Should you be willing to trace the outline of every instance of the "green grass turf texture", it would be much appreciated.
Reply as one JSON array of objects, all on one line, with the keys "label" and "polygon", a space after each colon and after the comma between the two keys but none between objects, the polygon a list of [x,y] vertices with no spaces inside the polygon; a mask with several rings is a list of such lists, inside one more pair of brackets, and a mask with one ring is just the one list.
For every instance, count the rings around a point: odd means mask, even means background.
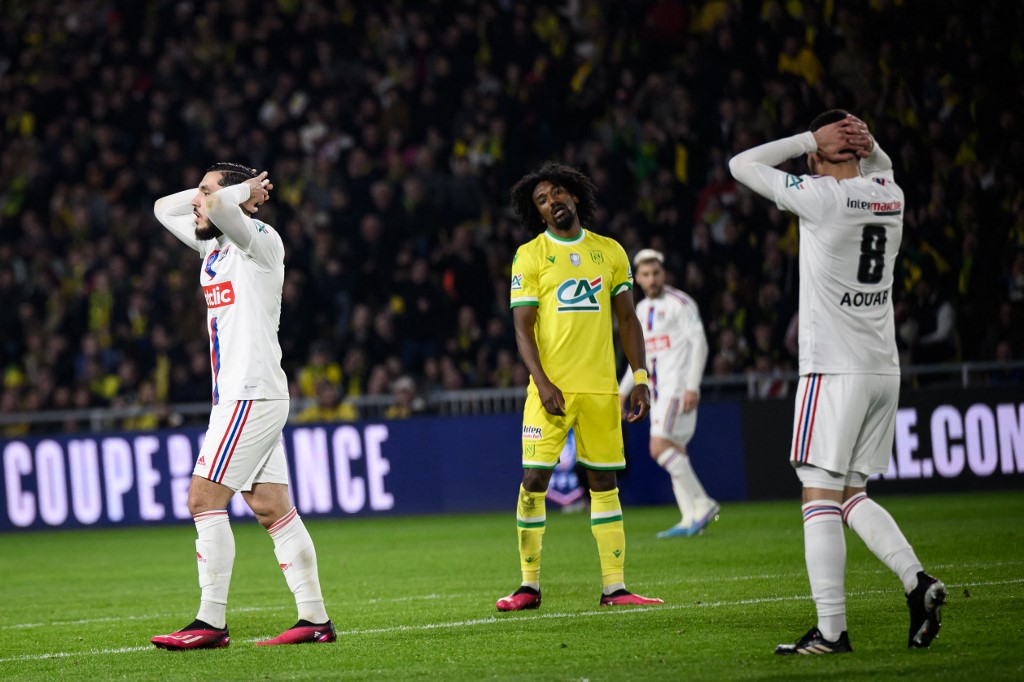
[{"label": "green grass turf texture", "polygon": [[0,679],[449,679],[591,680],[856,679],[1024,679],[1024,496],[1019,492],[879,498],[902,526],[925,566],[951,588],[941,635],[928,651],[906,649],[908,618],[900,582],[847,530],[848,619],[854,654],[839,656],[780,657],[772,654],[776,643],[794,641],[816,622],[804,568],[798,502],[724,504],[721,518],[702,537],[656,540],[654,534],[677,520],[669,507],[627,509],[627,585],[638,593],[665,598],[664,607],[599,608],[599,568],[587,514],[549,512],[543,563],[544,604],[539,610],[499,615],[493,603],[519,583],[512,491],[509,514],[308,521],[316,545],[326,604],[340,634],[336,644],[256,648],[254,640],[275,635],[295,621],[294,604],[273,556],[271,541],[251,518],[234,523],[237,550],[228,615],[233,644],[221,650],[170,652],[151,648],[149,638],[184,626],[193,618],[198,597],[192,526],[0,534]]}]

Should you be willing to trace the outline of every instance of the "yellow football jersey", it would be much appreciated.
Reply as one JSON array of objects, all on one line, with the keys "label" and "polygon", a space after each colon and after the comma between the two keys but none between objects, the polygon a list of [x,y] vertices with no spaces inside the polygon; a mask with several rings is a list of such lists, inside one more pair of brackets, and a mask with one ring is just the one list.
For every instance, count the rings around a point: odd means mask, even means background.
[{"label": "yellow football jersey", "polygon": [[631,290],[633,285],[632,273],[626,253],[615,240],[583,230],[578,237],[566,241],[547,231],[519,247],[513,262],[510,295],[510,307],[529,305],[538,307],[535,331],[542,367],[552,382],[564,393],[617,393],[611,302],[614,296]]}]

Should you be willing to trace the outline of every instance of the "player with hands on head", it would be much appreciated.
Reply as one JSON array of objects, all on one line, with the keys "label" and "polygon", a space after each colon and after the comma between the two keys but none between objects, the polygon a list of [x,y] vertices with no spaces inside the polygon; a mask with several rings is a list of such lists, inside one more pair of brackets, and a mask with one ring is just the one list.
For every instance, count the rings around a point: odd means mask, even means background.
[{"label": "player with hands on head", "polygon": [[212,377],[212,407],[209,424],[190,482],[188,504],[198,535],[195,546],[201,594],[196,620],[179,631],[151,638],[156,647],[174,650],[224,647],[230,642],[226,620],[226,604],[236,549],[226,506],[238,491],[271,537],[278,563],[297,603],[298,623],[278,636],[256,644],[269,645],[336,641],[335,629],[326,612],[320,588],[315,548],[301,518],[290,502],[282,430],[289,414],[288,382],[282,367],[278,335],[284,275],[284,246],[278,233],[269,225],[252,217],[274,189],[266,173],[234,163],[217,163],[208,169],[198,187],[158,199],[153,211],[163,226],[200,255],[199,277],[206,301]]},{"label": "player with hands on head", "polygon": [[[635,307],[645,337],[652,401],[650,416],[650,455],[671,477],[673,490],[681,515],[681,522],[657,534],[659,538],[695,536],[702,533],[710,522],[718,518],[721,506],[709,497],[693,470],[687,451],[687,445],[692,438],[696,427],[700,384],[708,354],[706,338],[696,302],[684,292],[667,284],[663,254],[653,249],[642,249],[634,257],[634,279],[646,295]],[[628,400],[634,386],[632,374],[628,369],[620,379],[619,390],[624,415],[628,414]]]},{"label": "player with hands on head", "polygon": [[524,408],[522,435],[522,464],[524,471],[517,507],[517,526],[522,577],[521,587],[495,603],[499,611],[517,611],[541,606],[540,569],[542,539],[546,521],[545,494],[571,428],[575,434],[578,462],[586,469],[591,497],[591,529],[597,545],[602,575],[600,605],[655,604],[663,600],[642,597],[626,590],[624,579],[625,535],[615,473],[625,465],[614,351],[612,316],[617,320],[622,348],[636,379],[629,399],[631,424],[645,419],[651,405],[643,336],[633,305],[631,269],[625,252],[617,242],[582,227],[593,219],[596,209],[594,183],[581,172],[562,164],[548,163],[519,180],[512,190],[512,205],[522,224],[543,231],[534,239],[520,246],[513,260],[510,293],[517,347],[531,376]]},{"label": "player with hands on head", "polygon": [[[891,515],[865,493],[870,475],[887,472],[893,445],[900,379],[892,300],[893,272],[903,228],[904,194],[896,183],[890,158],[882,151],[862,121],[842,110],[829,110],[816,117],[807,132],[760,145],[734,156],[728,165],[735,179],[799,218],[799,378],[790,461],[802,485],[805,561],[818,621],[797,643],[778,645],[777,654],[827,654],[853,651],[847,632],[844,580],[846,553],[844,522],[903,583],[910,612],[909,648],[926,648],[938,634],[946,587],[927,573]],[[787,174],[774,167],[805,154],[812,176]]]}]

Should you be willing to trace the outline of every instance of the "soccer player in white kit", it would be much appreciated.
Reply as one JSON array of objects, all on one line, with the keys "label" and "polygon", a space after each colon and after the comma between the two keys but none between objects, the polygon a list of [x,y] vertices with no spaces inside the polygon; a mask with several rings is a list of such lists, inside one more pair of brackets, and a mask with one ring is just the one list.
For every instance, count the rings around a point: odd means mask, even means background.
[{"label": "soccer player in white kit", "polygon": [[[679,523],[657,534],[658,538],[695,536],[701,533],[711,521],[718,518],[720,505],[708,496],[692,468],[686,448],[696,429],[700,384],[708,353],[706,338],[696,302],[682,291],[665,283],[664,255],[653,249],[643,249],[634,256],[634,281],[643,289],[645,296],[635,307],[644,333],[652,398],[650,416],[650,455],[670,475],[681,518]],[[627,369],[620,381],[619,392],[624,416],[628,413],[628,399],[634,384],[631,371]]]},{"label": "soccer player in white kit", "polygon": [[[777,646],[777,654],[819,654],[852,652],[847,632],[844,579],[846,552],[842,523],[846,523],[902,581],[911,615],[908,647],[926,648],[938,633],[946,589],[941,582],[927,574],[892,517],[865,493],[868,476],[887,471],[892,449],[900,379],[891,296],[894,266],[902,233],[904,196],[893,177],[891,161],[875,142],[862,121],[839,109],[819,114],[807,132],[757,146],[732,158],[729,165],[735,179],[799,218],[799,380],[790,459],[803,486],[803,519],[806,566],[818,617],[817,625],[796,643]],[[812,175],[791,175],[773,167],[804,154]]]},{"label": "soccer player in white kit", "polygon": [[226,647],[230,642],[226,621],[226,603],[236,549],[226,507],[237,490],[273,539],[277,561],[296,600],[299,622],[278,636],[256,645],[334,642],[337,636],[322,601],[314,545],[288,494],[288,472],[281,433],[289,413],[289,392],[278,339],[284,272],[284,246],[273,227],[252,218],[273,187],[266,175],[238,164],[218,163],[208,169],[197,189],[185,190],[158,200],[153,209],[158,220],[179,239],[200,254],[199,280],[207,303],[212,375],[212,408],[209,425],[190,483],[188,505],[197,528],[196,554],[202,598],[195,621],[181,630],[151,639],[157,647],[172,650]]}]

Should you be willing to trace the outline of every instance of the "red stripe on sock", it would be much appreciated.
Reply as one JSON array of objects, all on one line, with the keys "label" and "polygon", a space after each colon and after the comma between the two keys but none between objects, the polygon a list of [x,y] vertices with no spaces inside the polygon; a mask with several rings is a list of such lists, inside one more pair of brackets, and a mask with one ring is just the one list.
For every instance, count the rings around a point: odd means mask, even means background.
[{"label": "red stripe on sock", "polygon": [[866,493],[861,493],[848,500],[843,506],[842,514],[843,522],[848,524],[848,516],[856,506],[867,498]]},{"label": "red stripe on sock", "polygon": [[268,528],[268,532],[272,535],[274,534],[293,520],[297,515],[297,509],[293,506],[291,510]]}]

